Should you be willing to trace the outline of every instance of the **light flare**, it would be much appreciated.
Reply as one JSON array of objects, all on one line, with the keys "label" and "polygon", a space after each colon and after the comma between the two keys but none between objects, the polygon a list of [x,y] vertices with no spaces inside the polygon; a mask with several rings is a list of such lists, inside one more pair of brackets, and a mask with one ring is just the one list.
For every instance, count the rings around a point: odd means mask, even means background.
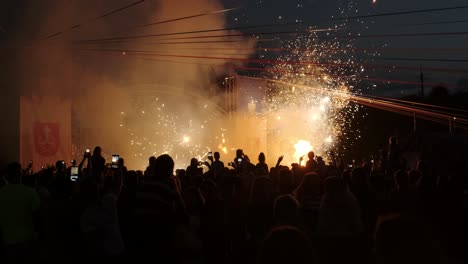
[{"label": "light flare", "polygon": [[[295,151],[294,156],[295,160],[297,160],[298,161],[301,157],[306,156],[309,152],[313,150],[313,148],[310,142],[305,140],[299,140],[294,146]],[[303,160],[300,165],[304,165],[304,162],[306,161]]]}]

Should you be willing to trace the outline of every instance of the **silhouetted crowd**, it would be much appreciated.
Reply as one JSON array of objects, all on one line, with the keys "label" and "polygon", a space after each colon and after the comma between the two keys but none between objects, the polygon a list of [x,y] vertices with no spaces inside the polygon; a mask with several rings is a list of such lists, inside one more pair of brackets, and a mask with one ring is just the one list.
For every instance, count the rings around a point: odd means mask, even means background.
[{"label": "silhouetted crowd", "polygon": [[108,165],[101,154],[101,147],[96,147],[93,153],[85,153],[82,161],[69,167],[62,161],[34,173],[30,166],[24,168],[18,163],[8,164],[0,181],[0,230],[2,263],[49,262],[115,261],[119,262],[192,263],[463,263],[467,238],[467,219],[466,164],[446,164],[445,170],[435,169],[433,160],[420,159],[416,170],[408,170],[396,140],[392,137],[388,148],[378,157],[351,164],[337,164],[333,156],[328,164],[312,152],[289,167],[282,165],[283,157],[279,157],[274,166],[268,167],[264,153],[260,153],[256,162],[238,149],[233,160],[224,164],[218,152],[210,153],[204,162],[193,158],[185,170],[174,170],[174,161],[168,154],[150,158],[146,171],[127,170],[122,157]]}]

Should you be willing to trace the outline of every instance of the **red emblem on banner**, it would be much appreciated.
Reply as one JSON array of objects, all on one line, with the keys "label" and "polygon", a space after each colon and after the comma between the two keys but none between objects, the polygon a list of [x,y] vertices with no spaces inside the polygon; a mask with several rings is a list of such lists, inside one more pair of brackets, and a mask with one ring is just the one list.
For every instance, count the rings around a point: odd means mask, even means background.
[{"label": "red emblem on banner", "polygon": [[47,157],[54,156],[57,152],[59,148],[60,144],[60,138],[59,123],[34,123],[34,137],[35,147],[36,151],[39,155]]}]

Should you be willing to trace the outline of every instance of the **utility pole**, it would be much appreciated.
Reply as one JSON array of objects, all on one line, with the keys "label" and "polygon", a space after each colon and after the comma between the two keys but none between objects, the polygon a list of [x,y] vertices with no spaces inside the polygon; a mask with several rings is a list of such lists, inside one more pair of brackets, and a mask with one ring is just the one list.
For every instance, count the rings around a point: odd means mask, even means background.
[{"label": "utility pole", "polygon": [[420,83],[421,87],[420,94],[423,99],[424,97],[424,75],[422,69],[422,65],[420,65]]},{"label": "utility pole", "polygon": [[449,116],[449,131],[451,135],[452,133],[452,117]]}]

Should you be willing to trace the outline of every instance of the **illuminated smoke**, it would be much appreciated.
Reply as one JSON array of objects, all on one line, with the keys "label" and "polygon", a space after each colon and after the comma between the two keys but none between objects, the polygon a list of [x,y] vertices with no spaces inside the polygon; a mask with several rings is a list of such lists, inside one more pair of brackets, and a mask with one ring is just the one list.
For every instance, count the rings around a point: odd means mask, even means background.
[{"label": "illuminated smoke", "polygon": [[[149,50],[159,53],[167,53],[200,57],[209,56],[216,50],[228,48],[240,48],[246,50],[241,56],[234,51],[223,51],[227,57],[236,55],[237,59],[248,56],[248,50],[256,44],[251,38],[236,38],[236,42],[172,45],[152,45],[165,38],[154,38],[136,39],[125,43],[83,45],[73,44],[74,41],[108,37],[129,36],[221,28],[225,27],[225,14],[217,14],[144,28],[136,28],[132,26],[224,9],[219,0],[170,0],[148,1],[127,10],[99,20],[94,19],[103,13],[129,3],[122,0],[85,1],[81,0],[61,1],[44,0],[40,1],[29,1],[30,19],[23,25],[30,28],[24,32],[37,32],[33,35],[24,36],[27,44],[33,43],[33,48],[25,49],[23,57],[21,82],[22,94],[63,96],[73,99],[74,115],[77,127],[78,149],[100,145],[107,159],[115,152],[126,159],[127,166],[143,170],[149,156],[168,153],[178,160],[180,166],[186,164],[192,156],[197,156],[209,149],[215,149],[221,143],[220,150],[227,153],[226,139],[222,135],[221,125],[211,125],[213,119],[220,119],[222,112],[217,105],[220,100],[218,87],[214,83],[217,77],[232,72],[237,63],[221,61],[208,61],[201,59],[174,59],[177,63],[168,62],[160,58],[148,58],[133,56],[124,50]],[[68,28],[83,22],[81,27],[45,41],[37,41],[50,34]],[[118,49],[124,52],[90,52],[88,49]],[[229,41],[233,38],[227,35],[237,32],[225,31],[225,36],[216,40]],[[204,131],[210,131],[212,140],[204,135]],[[183,135],[190,138],[186,143]],[[81,153],[75,153],[77,159]]]},{"label": "illuminated smoke", "polygon": [[[302,153],[296,153],[295,145],[304,140],[318,155],[326,155],[327,150],[346,139],[341,132],[350,124],[356,109],[349,106],[348,90],[352,90],[346,79],[361,69],[354,62],[353,54],[342,54],[353,45],[337,41],[326,41],[313,34],[298,37],[293,41],[283,41],[283,48],[295,50],[282,58],[285,62],[297,60],[320,63],[324,58],[347,66],[339,67],[325,67],[309,64],[280,64],[272,68],[276,82],[270,89],[268,100],[257,104],[266,104],[260,119],[243,119],[242,115],[227,121],[223,111],[218,105],[222,99],[215,81],[217,77],[233,73],[236,63],[219,60],[189,59],[173,59],[181,63],[164,62],[159,58],[136,57],[125,51],[117,53],[91,52],[83,50],[89,48],[131,50],[149,50],[159,53],[190,55],[198,57],[210,56],[213,51],[223,49],[224,57],[248,58],[250,52],[239,55],[235,48],[249,50],[255,46],[255,40],[246,38],[234,43],[208,43],[201,45],[154,45],[163,38],[150,38],[126,43],[82,45],[72,45],[72,41],[119,36],[128,36],[220,28],[225,27],[225,16],[221,14],[140,29],[129,27],[137,25],[200,13],[224,8],[218,0],[171,0],[145,1],[142,5],[99,21],[93,20],[105,10],[111,10],[125,2],[121,0],[85,1],[81,0],[61,1],[31,1],[29,8],[31,14],[47,14],[43,17],[32,17],[28,22],[32,31],[40,33],[27,38],[39,39],[48,33],[55,32],[82,22],[89,22],[87,25],[53,39],[41,42],[25,52],[23,56],[21,83],[23,94],[46,95],[58,95],[73,99],[76,122],[79,128],[80,149],[101,145],[106,156],[116,153],[125,158],[130,168],[143,169],[149,156],[168,153],[175,158],[177,167],[184,167],[192,157],[203,158],[207,151],[220,151],[222,155],[232,155],[236,148],[243,148],[248,139],[245,135],[255,135],[276,137],[281,140],[269,140],[271,149],[268,154],[276,156],[285,154],[285,162],[295,162],[306,148],[300,148]],[[236,32],[225,31],[226,36],[216,39],[226,41],[233,40],[228,35]],[[345,60],[334,59],[337,54],[349,58]],[[258,153],[248,153],[254,157]],[[224,156],[224,161],[231,158]]]}]

